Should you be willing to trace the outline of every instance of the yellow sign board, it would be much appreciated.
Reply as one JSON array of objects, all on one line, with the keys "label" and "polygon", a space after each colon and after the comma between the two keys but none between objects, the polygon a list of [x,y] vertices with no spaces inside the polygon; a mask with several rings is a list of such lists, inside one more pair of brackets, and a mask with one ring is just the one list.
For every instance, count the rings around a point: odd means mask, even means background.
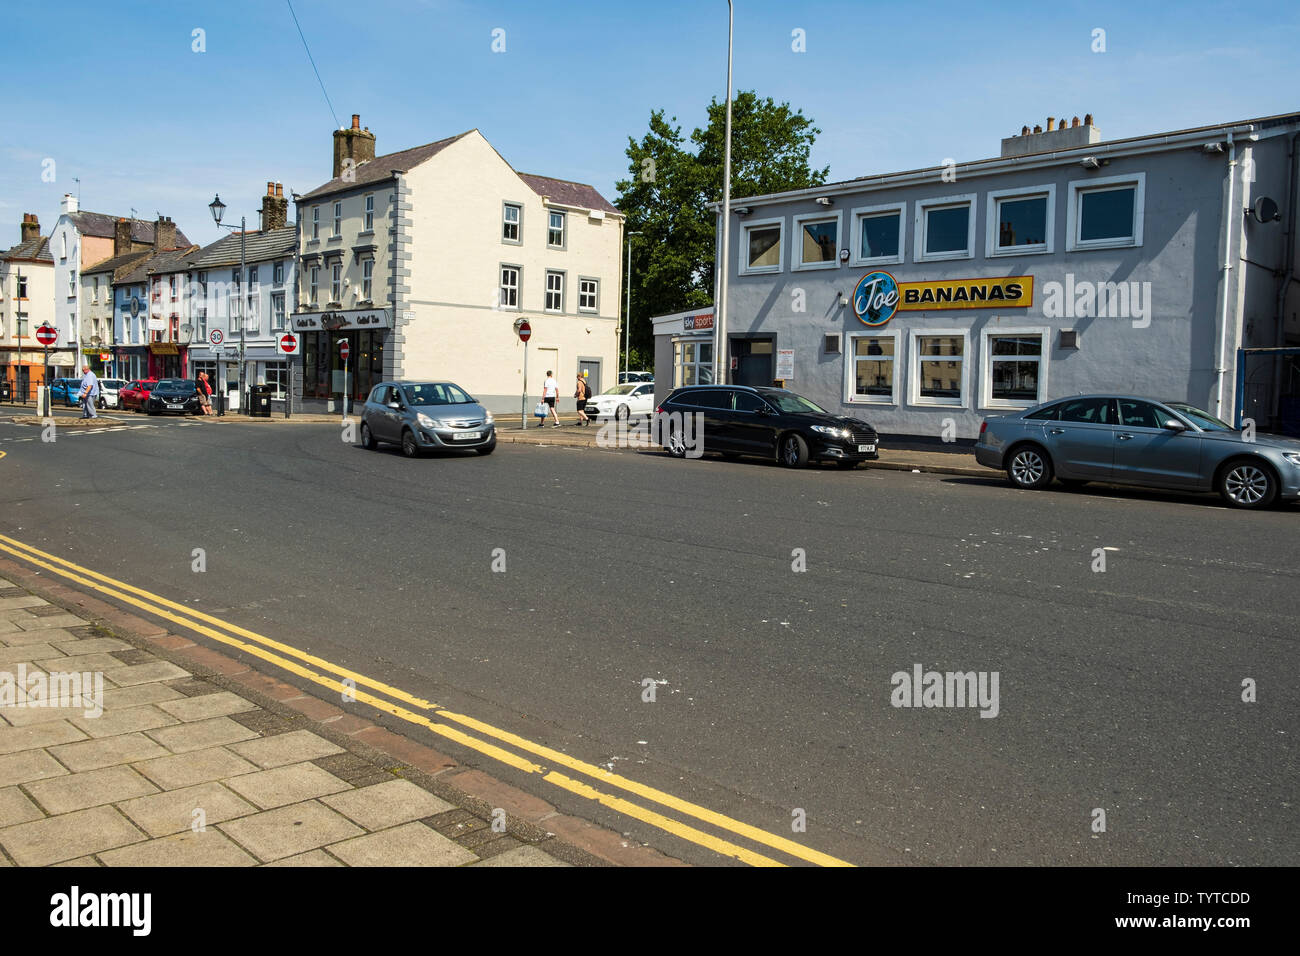
[{"label": "yellow sign board", "polygon": [[900,282],[897,309],[911,311],[986,308],[1027,308],[1033,305],[1033,276],[1012,276],[1001,278],[981,278],[918,282]]}]

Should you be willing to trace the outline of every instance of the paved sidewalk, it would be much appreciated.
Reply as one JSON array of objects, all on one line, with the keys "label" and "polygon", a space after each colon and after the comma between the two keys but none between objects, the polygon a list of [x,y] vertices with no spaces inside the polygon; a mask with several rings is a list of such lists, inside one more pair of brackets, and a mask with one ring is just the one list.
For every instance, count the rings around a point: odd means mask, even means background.
[{"label": "paved sidewalk", "polygon": [[[188,652],[207,666],[182,667],[0,577],[0,866],[258,866],[535,866],[606,865],[623,852],[631,863],[675,862],[640,846],[599,857],[557,838],[553,828],[587,829],[607,845],[619,835],[555,813],[554,808],[408,740],[176,635],[157,634],[153,645]],[[60,674],[89,674],[74,707],[35,706],[41,684],[53,688]],[[513,810],[521,805],[534,812],[531,821]]]}]

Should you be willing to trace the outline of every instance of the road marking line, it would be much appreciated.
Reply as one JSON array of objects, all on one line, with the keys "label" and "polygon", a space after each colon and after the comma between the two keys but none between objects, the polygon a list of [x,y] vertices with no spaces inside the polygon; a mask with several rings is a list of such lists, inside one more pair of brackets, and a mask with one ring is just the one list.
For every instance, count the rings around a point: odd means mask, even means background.
[{"label": "road marking line", "polygon": [[[478,720],[437,707],[411,695],[271,639],[40,550],[0,534],[0,550],[230,646],[235,647],[297,675],[419,726],[527,773],[541,773],[546,769],[506,750],[319,673],[254,644],[227,635],[180,614],[190,616],[249,638],[375,689],[434,711],[434,716],[457,723],[578,772],[811,863],[823,866],[852,866],[842,860],[622,776]],[[553,772],[542,779],[720,853],[756,865],[785,865],[619,798]],[[97,582],[92,577],[111,584],[114,588]]]}]

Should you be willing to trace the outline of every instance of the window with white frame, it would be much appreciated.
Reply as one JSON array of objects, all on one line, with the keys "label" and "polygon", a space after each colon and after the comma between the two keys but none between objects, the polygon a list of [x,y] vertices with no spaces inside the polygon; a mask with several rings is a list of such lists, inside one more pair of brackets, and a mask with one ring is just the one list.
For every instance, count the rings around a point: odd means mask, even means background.
[{"label": "window with white frame", "polygon": [[341,223],[342,221],[342,201],[336,201],[333,205],[333,226],[332,237],[338,237],[342,235]]},{"label": "window with white frame", "polygon": [[990,257],[1029,254],[1050,254],[1054,248],[1055,185],[1050,184],[1045,186],[992,191],[988,193],[986,255]]},{"label": "window with white frame", "polygon": [[196,329],[196,334],[199,341],[206,340],[208,331],[207,318],[207,311],[206,307],[199,306],[194,309],[194,322]]},{"label": "window with white frame", "polygon": [[269,362],[265,364],[264,383],[272,388],[271,398],[284,400],[288,381],[288,368],[286,362]]},{"label": "window with white frame", "polygon": [[796,239],[792,251],[792,270],[834,268],[838,266],[838,245],[840,232],[841,214],[837,212],[833,214],[811,214],[794,216],[793,220]]},{"label": "window with white frame", "polygon": [[683,340],[674,342],[674,372],[673,387],[713,383],[713,343],[706,340]]},{"label": "window with white frame", "polygon": [[318,300],[319,279],[320,267],[313,265],[309,271],[309,290],[310,302],[313,306],[317,304]]},{"label": "window with white frame", "polygon": [[199,286],[199,293],[201,298],[206,301],[208,290],[208,277],[206,271],[201,271],[197,273],[197,277]]},{"label": "window with white frame", "polygon": [[548,232],[547,243],[549,248],[564,248],[565,242],[565,223],[566,217],[565,213],[557,211],[550,211],[548,218]]},{"label": "window with white frame", "polygon": [[784,218],[756,221],[742,226],[741,258],[740,274],[773,273],[781,271],[784,222]]},{"label": "window with white frame", "polygon": [[260,329],[260,305],[258,292],[250,290],[246,298],[245,328],[248,333],[258,333]]},{"label": "window with white frame", "polygon": [[320,206],[313,206],[312,211],[311,238],[315,240],[319,239]]},{"label": "window with white frame", "polygon": [[599,280],[590,278],[579,278],[579,290],[578,311],[583,312],[598,312]]},{"label": "window with white frame", "polygon": [[173,275],[169,277],[169,294],[170,300],[175,301],[177,298],[177,276]]},{"label": "window with white frame", "polygon": [[504,308],[515,309],[519,308],[519,297],[520,269],[515,266],[502,265],[501,269],[500,288],[500,306]]},{"label": "window with white frame", "polygon": [[273,266],[273,283],[277,285],[284,283],[284,262],[276,262]]},{"label": "window with white frame", "polygon": [[545,310],[552,312],[563,312],[564,272],[547,271],[546,276]]},{"label": "window with white frame", "polygon": [[1067,210],[1067,251],[1141,246],[1143,234],[1145,173],[1127,175],[1070,182]]},{"label": "window with white frame", "polygon": [[974,257],[975,218],[974,213],[975,193],[920,201],[916,203],[915,226],[915,261],[932,261]]},{"label": "window with white frame", "polygon": [[335,262],[331,267],[330,303],[340,303],[342,295],[342,268],[341,263]]},{"label": "window with white frame", "polygon": [[272,314],[271,321],[271,327],[273,331],[283,331],[286,327],[285,293],[281,292],[277,293],[273,293],[271,297]]},{"label": "window with white frame", "polygon": [[259,272],[256,266],[248,268],[248,281],[251,288],[256,288],[258,284]]},{"label": "window with white frame", "polygon": [[93,277],[92,304],[98,304],[99,300],[99,289],[100,281],[98,276]]},{"label": "window with white frame", "polygon": [[898,332],[881,333],[850,333],[846,361],[847,367],[846,402],[869,404],[897,404],[898,377],[897,372],[898,346]]},{"label": "window with white frame", "polygon": [[373,231],[374,225],[374,194],[365,195],[364,216],[364,231]]},{"label": "window with white frame", "polygon": [[909,395],[910,403],[959,407],[967,407],[965,364],[967,350],[967,333],[961,330],[926,330],[911,332],[910,352],[912,357]]},{"label": "window with white frame", "polygon": [[503,203],[502,242],[520,243],[520,229],[522,213],[522,206],[511,203]]},{"label": "window with white frame", "polygon": [[1050,332],[1046,327],[1024,328],[986,329],[982,334],[982,363],[984,375],[981,385],[981,406],[986,407],[1030,407],[1044,400],[1046,367],[1042,356]]},{"label": "window with white frame", "polygon": [[76,291],[77,275],[74,269],[69,272],[68,296],[72,297],[76,295]]},{"label": "window with white frame", "polygon": [[367,258],[362,261],[362,287],[361,296],[363,300],[368,301],[372,300],[372,283],[374,263],[373,258]]},{"label": "window with white frame", "polygon": [[905,203],[854,208],[851,212],[853,227],[850,239],[851,265],[895,264],[903,262],[904,221]]}]

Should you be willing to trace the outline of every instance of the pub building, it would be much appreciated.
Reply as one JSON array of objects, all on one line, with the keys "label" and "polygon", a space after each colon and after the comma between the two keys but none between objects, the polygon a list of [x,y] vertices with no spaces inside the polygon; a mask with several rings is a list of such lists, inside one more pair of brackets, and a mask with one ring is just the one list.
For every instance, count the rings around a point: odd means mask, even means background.
[{"label": "pub building", "polygon": [[[1110,392],[1192,403],[1223,419],[1252,418],[1260,429],[1300,433],[1300,359],[1284,352],[1237,352],[1300,347],[1300,283],[1295,282],[1300,113],[1106,141],[1089,116],[1022,131],[1002,141],[999,158],[864,177],[797,191],[732,199],[727,303],[721,373],[729,383],[769,385],[778,381],[835,413],[865,418],[881,433],[971,442],[983,419],[1074,393]],[[701,333],[696,312],[655,319],[657,401],[678,385],[704,382],[714,335]]]}]

